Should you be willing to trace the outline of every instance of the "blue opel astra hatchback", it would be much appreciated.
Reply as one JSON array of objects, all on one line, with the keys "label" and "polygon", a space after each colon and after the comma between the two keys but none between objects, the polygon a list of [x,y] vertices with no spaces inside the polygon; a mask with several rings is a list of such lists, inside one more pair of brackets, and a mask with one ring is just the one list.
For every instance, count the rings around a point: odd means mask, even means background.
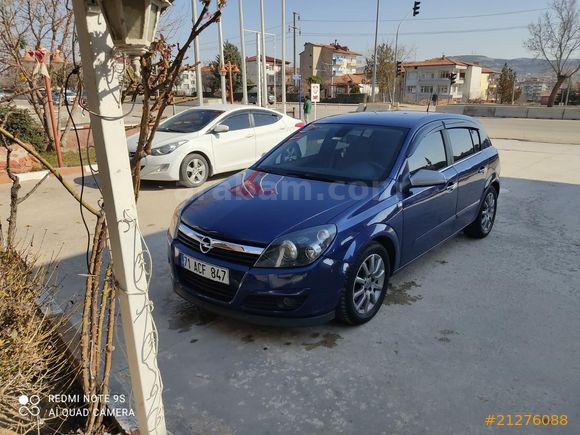
[{"label": "blue opel astra hatchback", "polygon": [[210,311],[259,323],[293,326],[321,323],[336,318],[349,324],[361,324],[370,320],[381,307],[391,275],[460,231],[474,238],[485,238],[493,227],[500,188],[498,154],[482,126],[471,118],[459,115],[426,113],[374,113],[364,112],[329,117],[313,122],[288,137],[251,167],[210,187],[179,206],[168,231],[170,260],[175,291],[185,298]]}]

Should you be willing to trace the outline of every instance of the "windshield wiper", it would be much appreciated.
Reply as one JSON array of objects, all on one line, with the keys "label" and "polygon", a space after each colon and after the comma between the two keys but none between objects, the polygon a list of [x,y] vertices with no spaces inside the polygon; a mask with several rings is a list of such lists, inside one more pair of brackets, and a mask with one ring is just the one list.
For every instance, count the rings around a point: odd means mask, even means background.
[{"label": "windshield wiper", "polygon": [[259,167],[255,169],[262,171],[278,175],[287,176],[306,179],[329,182],[343,182],[333,177],[320,174],[308,172],[296,171],[291,171],[284,169],[275,169],[267,167]]},{"label": "windshield wiper", "polygon": [[164,132],[168,132],[183,133],[183,131],[173,129],[166,127],[161,127],[157,129],[157,131]]}]

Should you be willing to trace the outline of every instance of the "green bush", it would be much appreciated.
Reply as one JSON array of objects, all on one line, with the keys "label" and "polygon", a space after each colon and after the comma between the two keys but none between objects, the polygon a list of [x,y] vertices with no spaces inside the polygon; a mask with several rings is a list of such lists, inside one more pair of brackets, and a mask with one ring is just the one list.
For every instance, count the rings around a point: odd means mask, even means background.
[{"label": "green bush", "polygon": [[19,139],[34,146],[39,151],[46,150],[47,138],[43,129],[40,124],[36,121],[28,110],[11,108],[5,105],[0,105],[0,118],[3,118],[10,109],[11,112],[4,127],[4,128]]}]

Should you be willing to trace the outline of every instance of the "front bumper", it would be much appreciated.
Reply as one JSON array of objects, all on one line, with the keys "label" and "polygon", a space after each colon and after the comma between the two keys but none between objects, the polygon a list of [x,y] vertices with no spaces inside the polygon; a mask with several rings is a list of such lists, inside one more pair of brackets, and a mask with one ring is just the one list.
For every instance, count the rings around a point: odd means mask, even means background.
[{"label": "front bumper", "polygon": [[[195,250],[175,239],[169,245],[169,258],[173,276],[174,290],[181,296],[211,311],[253,323],[283,326],[304,326],[324,323],[333,319],[339,297],[345,286],[346,278],[343,272],[342,263],[328,257],[323,257],[306,267],[291,269],[267,269],[257,268],[204,254]],[[197,276],[180,267],[180,253],[210,264],[226,268],[230,271],[230,284],[226,286]]]}]

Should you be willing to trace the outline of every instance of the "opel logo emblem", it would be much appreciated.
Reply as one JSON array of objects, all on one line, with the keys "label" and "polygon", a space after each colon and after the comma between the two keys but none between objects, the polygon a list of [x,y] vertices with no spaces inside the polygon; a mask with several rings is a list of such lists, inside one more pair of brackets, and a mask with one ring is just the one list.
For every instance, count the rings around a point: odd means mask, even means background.
[{"label": "opel logo emblem", "polygon": [[208,237],[203,237],[200,242],[200,249],[203,254],[208,253],[212,248],[212,239]]}]

